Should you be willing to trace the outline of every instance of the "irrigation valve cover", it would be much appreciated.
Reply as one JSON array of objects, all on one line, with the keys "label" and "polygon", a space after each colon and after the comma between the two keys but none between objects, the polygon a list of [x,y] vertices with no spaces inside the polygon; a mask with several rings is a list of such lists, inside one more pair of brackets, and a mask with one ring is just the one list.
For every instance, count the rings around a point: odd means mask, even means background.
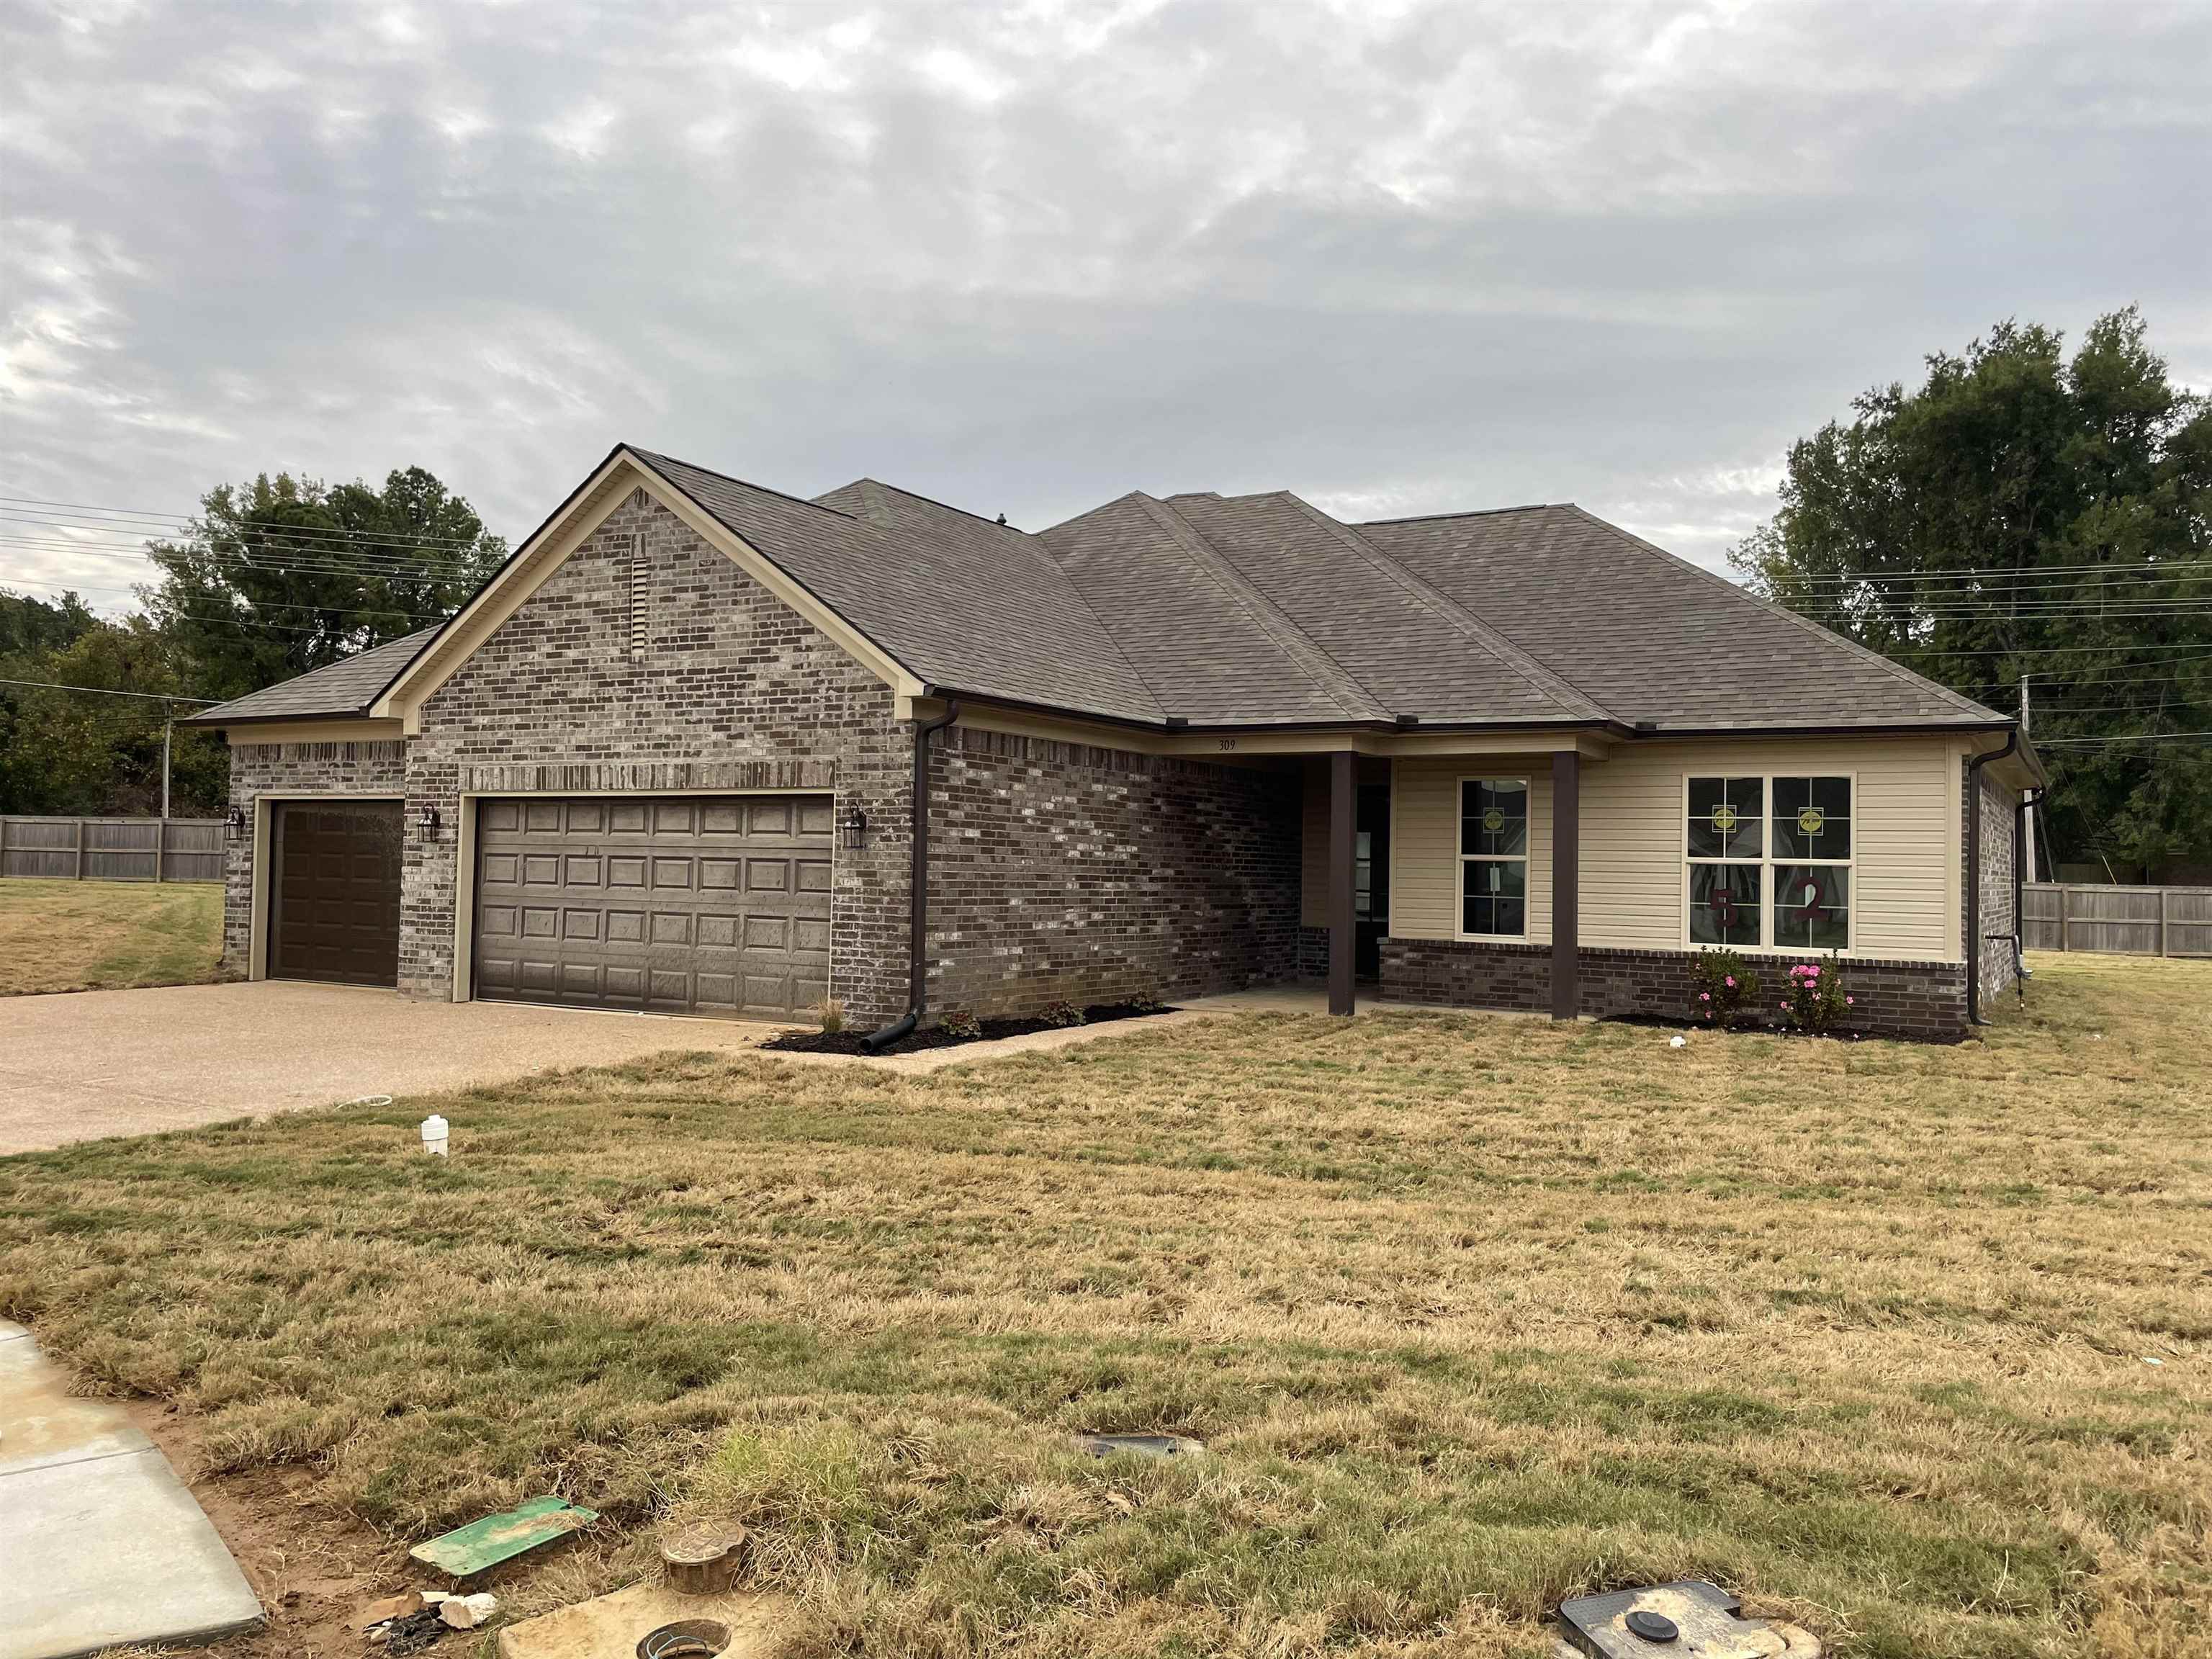
[{"label": "irrigation valve cover", "polygon": [[1647,1589],[1623,1590],[1568,1601],[1559,1609],[1560,1635],[1553,1650],[1558,1659],[1820,1659],[1821,1645],[1809,1632],[1780,1621],[1744,1617],[1738,1598],[1705,1581],[1682,1581]]}]

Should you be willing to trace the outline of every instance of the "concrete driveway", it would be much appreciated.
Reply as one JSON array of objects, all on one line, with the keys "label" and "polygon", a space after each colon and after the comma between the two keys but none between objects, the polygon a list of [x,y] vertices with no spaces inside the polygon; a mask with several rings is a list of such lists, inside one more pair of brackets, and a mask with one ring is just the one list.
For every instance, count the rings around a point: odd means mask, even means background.
[{"label": "concrete driveway", "polygon": [[489,1003],[442,1004],[412,1001],[392,991],[279,981],[0,998],[0,1155],[343,1102],[368,1094],[405,1095],[502,1081],[545,1069],[615,1063],[665,1050],[732,1050],[749,1047],[781,1028],[775,1025]]}]

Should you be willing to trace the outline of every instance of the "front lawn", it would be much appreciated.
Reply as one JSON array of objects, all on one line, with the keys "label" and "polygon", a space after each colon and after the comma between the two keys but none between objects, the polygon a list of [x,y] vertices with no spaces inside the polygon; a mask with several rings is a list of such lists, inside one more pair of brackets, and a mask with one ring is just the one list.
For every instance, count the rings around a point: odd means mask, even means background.
[{"label": "front lawn", "polygon": [[9,878],[0,880],[0,995],[202,982],[215,977],[221,952],[222,888],[217,883],[166,884]]},{"label": "front lawn", "polygon": [[[1565,1594],[1681,1575],[1707,1576],[1815,1627],[1841,1659],[2201,1655],[2211,1645],[2212,965],[2047,957],[2027,1016],[1958,1048],[1736,1037],[1480,1017],[1244,1017],[925,1076],[684,1056],[475,1092],[0,1160],[0,1306],[103,1386],[177,1399],[223,1466],[304,1465],[319,1497],[404,1540],[548,1489],[606,1511],[614,1535],[565,1586],[634,1569],[672,1512],[741,1518],[759,1575],[805,1592],[792,1654],[1542,1654],[1539,1619]],[[1073,1430],[1168,1430],[1209,1443],[1195,1460],[1093,1462],[1065,1449]],[[434,1106],[453,1121],[450,1163],[418,1152],[414,1123]]]}]

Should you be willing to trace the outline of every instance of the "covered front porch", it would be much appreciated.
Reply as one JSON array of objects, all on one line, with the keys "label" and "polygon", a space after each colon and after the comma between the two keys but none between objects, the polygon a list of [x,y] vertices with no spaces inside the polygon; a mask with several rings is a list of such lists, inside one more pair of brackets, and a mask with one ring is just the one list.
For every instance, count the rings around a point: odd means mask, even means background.
[{"label": "covered front porch", "polygon": [[1480,949],[1487,971],[1517,975],[1522,983],[1502,1002],[1573,1019],[1583,1008],[1580,910],[1580,807],[1585,752],[1571,736],[1543,745],[1377,754],[1346,748],[1304,758],[1299,967],[1324,989],[1328,1011],[1346,1016],[1379,995],[1408,1005],[1466,1002],[1455,987],[1436,981],[1436,952]]}]

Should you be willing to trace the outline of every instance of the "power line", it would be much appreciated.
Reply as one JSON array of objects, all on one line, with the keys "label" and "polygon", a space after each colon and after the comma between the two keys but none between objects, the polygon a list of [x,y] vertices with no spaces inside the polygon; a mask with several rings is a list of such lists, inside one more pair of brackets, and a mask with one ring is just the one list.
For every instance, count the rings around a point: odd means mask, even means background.
[{"label": "power line", "polygon": [[[203,515],[140,513],[133,510],[94,507],[0,495],[0,515],[41,523],[64,524],[78,514],[98,515],[84,526],[118,534],[138,534],[137,520],[150,526],[169,526],[161,533],[190,533],[196,528],[206,527]],[[392,544],[401,545],[442,545],[471,549],[489,532],[482,530],[477,537],[426,535]],[[350,535],[359,533],[335,526],[326,531],[312,526],[254,526],[256,529],[296,532],[301,533]],[[4,511],[19,506],[64,509],[63,513],[44,512],[26,516]],[[312,508],[313,503],[299,502],[289,504]]]},{"label": "power line", "polygon": [[2038,749],[2104,746],[2176,741],[2212,739],[2212,730],[2166,733],[2144,733],[2098,737],[2040,738],[2034,740]]},{"label": "power line", "polygon": [[[250,540],[226,538],[217,544],[186,538],[169,545],[167,550],[195,561],[250,568],[325,568],[416,574],[440,580],[475,580],[483,563],[441,551],[385,550],[367,542],[313,541],[266,538]],[[131,545],[32,533],[19,527],[0,525],[0,544],[50,554],[153,562],[154,544]]]},{"label": "power line", "polygon": [[186,702],[213,707],[221,701],[185,696],[179,695],[143,693],[63,684],[0,678],[0,684],[54,690],[172,702]]},{"label": "power line", "polygon": [[2062,574],[2169,568],[2212,562],[2209,560],[2169,560],[2150,559],[2137,561],[2098,561],[2072,564],[1975,567],[1904,573],[1789,572],[1786,579],[1791,583],[1844,583],[1931,580],[1964,580]]}]

